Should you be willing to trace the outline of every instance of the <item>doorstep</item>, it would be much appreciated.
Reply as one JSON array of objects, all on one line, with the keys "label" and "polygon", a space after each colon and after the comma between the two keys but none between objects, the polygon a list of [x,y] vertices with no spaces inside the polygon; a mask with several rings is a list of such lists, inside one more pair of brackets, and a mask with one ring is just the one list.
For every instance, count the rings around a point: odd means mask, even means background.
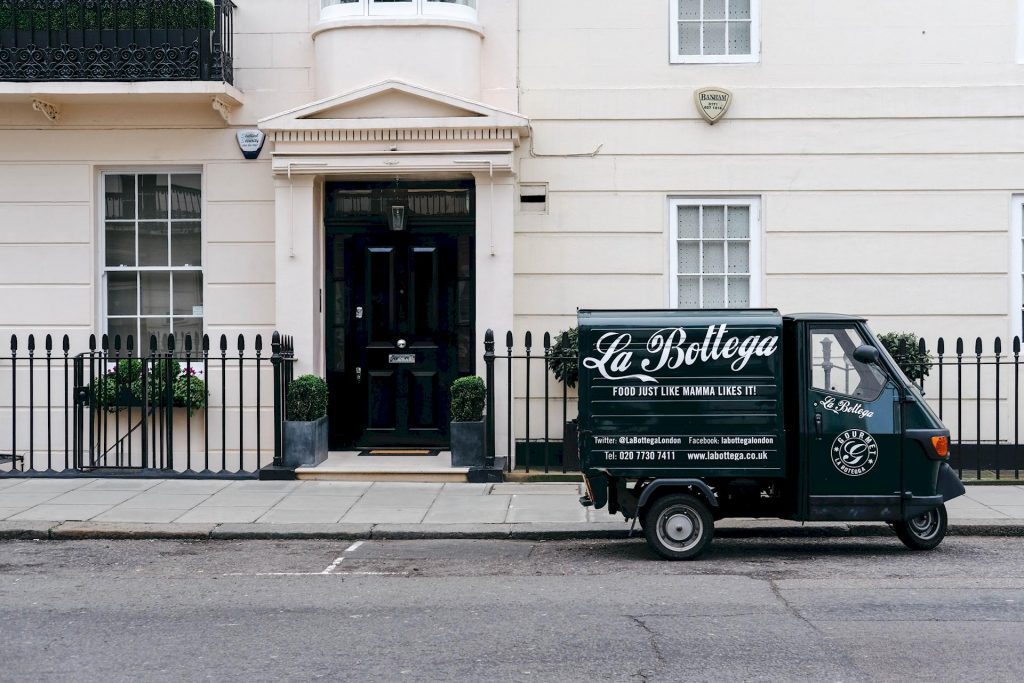
[{"label": "doorstep", "polygon": [[470,468],[451,467],[451,453],[445,450],[434,456],[360,456],[358,451],[332,451],[324,462],[316,466],[305,466],[295,469],[295,477],[300,480],[369,481],[430,482],[468,482]]}]

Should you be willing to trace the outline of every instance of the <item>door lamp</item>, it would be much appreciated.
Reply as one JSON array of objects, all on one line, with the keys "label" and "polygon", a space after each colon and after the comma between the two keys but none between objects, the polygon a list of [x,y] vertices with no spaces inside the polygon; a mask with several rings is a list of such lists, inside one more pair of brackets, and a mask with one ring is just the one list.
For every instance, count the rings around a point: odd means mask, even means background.
[{"label": "door lamp", "polygon": [[399,204],[389,206],[388,221],[390,230],[395,231],[404,231],[406,226],[406,206]]}]

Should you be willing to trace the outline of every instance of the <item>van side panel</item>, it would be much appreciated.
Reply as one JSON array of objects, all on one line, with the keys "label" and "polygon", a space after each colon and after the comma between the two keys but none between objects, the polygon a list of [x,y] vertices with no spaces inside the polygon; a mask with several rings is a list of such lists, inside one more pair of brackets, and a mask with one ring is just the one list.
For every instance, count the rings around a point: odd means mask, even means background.
[{"label": "van side panel", "polygon": [[614,477],[784,478],[786,473],[786,458],[783,371],[782,318],[776,310],[707,310],[699,311],[580,311],[580,430],[581,462],[585,473],[605,473]]}]

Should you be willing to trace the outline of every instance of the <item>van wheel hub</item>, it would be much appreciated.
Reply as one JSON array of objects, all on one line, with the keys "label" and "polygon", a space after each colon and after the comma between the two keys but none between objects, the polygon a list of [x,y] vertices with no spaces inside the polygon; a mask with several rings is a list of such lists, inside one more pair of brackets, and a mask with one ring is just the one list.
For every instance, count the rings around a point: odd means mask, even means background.
[{"label": "van wheel hub", "polygon": [[694,531],[694,523],[687,514],[675,514],[668,517],[665,523],[665,533],[672,541],[679,542],[684,542],[692,536]]}]

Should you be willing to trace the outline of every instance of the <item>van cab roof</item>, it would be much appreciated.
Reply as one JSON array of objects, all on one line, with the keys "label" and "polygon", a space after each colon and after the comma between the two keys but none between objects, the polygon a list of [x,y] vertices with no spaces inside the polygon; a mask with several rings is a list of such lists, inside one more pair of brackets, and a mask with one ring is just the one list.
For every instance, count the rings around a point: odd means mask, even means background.
[{"label": "van cab roof", "polygon": [[826,321],[863,322],[866,320],[863,316],[859,316],[846,314],[806,312],[808,313],[801,313],[787,314],[783,316],[785,320],[800,321]]}]

